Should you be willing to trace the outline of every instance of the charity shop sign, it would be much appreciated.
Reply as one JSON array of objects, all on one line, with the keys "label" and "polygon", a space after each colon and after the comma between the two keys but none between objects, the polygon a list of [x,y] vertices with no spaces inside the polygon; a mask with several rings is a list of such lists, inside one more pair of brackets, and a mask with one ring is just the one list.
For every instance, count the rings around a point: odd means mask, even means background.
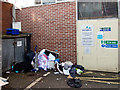
[{"label": "charity shop sign", "polygon": [[118,48],[118,41],[114,40],[101,40],[101,47],[104,48]]},{"label": "charity shop sign", "polygon": [[97,39],[103,39],[103,32],[99,32],[101,31],[97,32]]},{"label": "charity shop sign", "polygon": [[93,25],[82,25],[81,28],[81,42],[82,46],[93,46]]},{"label": "charity shop sign", "polygon": [[100,31],[104,31],[103,32],[107,31],[111,31],[111,27],[104,27],[100,28]]}]

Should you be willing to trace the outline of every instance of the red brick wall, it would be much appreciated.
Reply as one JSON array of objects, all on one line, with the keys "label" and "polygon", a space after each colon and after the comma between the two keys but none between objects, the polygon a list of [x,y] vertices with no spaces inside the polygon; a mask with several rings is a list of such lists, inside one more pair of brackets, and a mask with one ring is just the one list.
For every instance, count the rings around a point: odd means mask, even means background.
[{"label": "red brick wall", "polygon": [[12,9],[13,5],[9,3],[3,2],[2,5],[2,33],[5,34],[6,33],[6,29],[9,28],[13,27],[12,26]]},{"label": "red brick wall", "polygon": [[0,0],[0,36],[2,32],[2,2]]},{"label": "red brick wall", "polygon": [[32,37],[31,44],[32,50],[34,50],[35,45],[38,45],[38,51],[39,51],[43,49],[48,49],[54,51],[54,50],[58,50],[58,51],[60,58],[61,61],[71,61],[74,63],[78,62],[77,61],[76,37],[76,3],[74,2],[67,2],[65,3],[61,3],[49,5],[43,5],[34,7],[26,8],[22,9],[21,11],[19,10],[16,11],[17,21],[21,21],[22,23],[22,30],[23,32],[32,33]]}]

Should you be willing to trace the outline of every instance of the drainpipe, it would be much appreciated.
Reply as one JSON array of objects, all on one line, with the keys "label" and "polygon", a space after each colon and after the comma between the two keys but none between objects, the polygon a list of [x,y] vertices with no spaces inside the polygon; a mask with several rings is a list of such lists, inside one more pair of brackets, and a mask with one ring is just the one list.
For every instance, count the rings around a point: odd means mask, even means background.
[{"label": "drainpipe", "polygon": [[[0,27],[0,31],[1,29],[0,34],[0,77],[2,77],[2,22],[1,20]],[[0,19],[2,20],[2,2],[0,2],[0,17],[1,15]],[[1,86],[0,89],[1,90]]]},{"label": "drainpipe", "polygon": [[78,0],[76,0],[76,22],[78,19],[78,2],[77,4]]},{"label": "drainpipe", "polygon": [[120,17],[120,11],[119,0],[118,1],[118,20]]},{"label": "drainpipe", "polygon": [[16,20],[16,15],[15,6],[13,4],[12,11],[12,19],[14,23]]}]

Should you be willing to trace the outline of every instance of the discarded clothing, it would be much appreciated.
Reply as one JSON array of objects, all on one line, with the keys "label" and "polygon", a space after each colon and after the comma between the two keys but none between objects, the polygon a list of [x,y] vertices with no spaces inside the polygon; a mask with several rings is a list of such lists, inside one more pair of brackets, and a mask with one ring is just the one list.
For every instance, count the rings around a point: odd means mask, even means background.
[{"label": "discarded clothing", "polygon": [[32,67],[31,62],[35,54],[33,51],[31,51],[25,54],[25,61],[24,62],[20,62],[16,63],[18,62],[13,62],[12,69],[14,71],[17,73],[20,72],[28,72],[32,70],[33,69],[33,65]]},{"label": "discarded clothing", "polygon": [[40,69],[40,67],[44,69],[46,71],[47,71],[48,59],[47,54],[46,56],[43,52],[42,54],[39,54],[38,57],[38,64],[39,62],[38,66]]},{"label": "discarded clothing", "polygon": [[59,71],[62,75],[63,73],[63,66],[57,62],[56,63],[56,71]]},{"label": "discarded clothing", "polygon": [[55,69],[55,62],[51,60],[48,60],[48,69]]},{"label": "discarded clothing", "polygon": [[83,74],[84,68],[84,67],[80,65],[72,65],[71,69],[70,70],[70,74],[72,77],[76,77],[76,74],[81,75],[82,72]]},{"label": "discarded clothing", "polygon": [[70,68],[72,68],[70,67],[74,64],[70,61],[66,61],[65,63],[64,61],[64,69],[66,70]]},{"label": "discarded clothing", "polygon": [[31,64],[32,65],[34,69],[31,71],[38,71],[38,54],[40,53],[36,53],[36,50],[35,52],[35,56],[34,56],[32,61]]},{"label": "discarded clothing", "polygon": [[26,68],[25,63],[26,62],[22,62],[18,63],[15,63],[13,66],[13,71],[15,71],[24,72],[25,68]]},{"label": "discarded clothing", "polygon": [[34,68],[33,67],[31,64],[32,61],[34,56],[35,56],[35,53],[32,51],[28,52],[25,56],[25,64],[26,68],[25,66],[25,71],[30,71]]},{"label": "discarded clothing", "polygon": [[55,56],[54,56],[50,53],[48,57],[49,60],[53,60],[54,61],[55,60]]},{"label": "discarded clothing", "polygon": [[47,71],[47,69],[53,69],[55,68],[54,64],[55,66],[55,61],[56,61],[60,60],[58,58],[58,53],[53,52],[45,49],[43,49],[38,55],[38,68],[42,68],[43,70]]},{"label": "discarded clothing", "polygon": [[64,61],[63,71],[64,75],[69,75],[70,73],[69,72],[73,64],[71,61],[66,61],[65,63]]},{"label": "discarded clothing", "polygon": [[76,77],[76,71],[75,67],[71,67],[70,71],[69,72],[71,76],[72,77]]},{"label": "discarded clothing", "polygon": [[48,57],[48,67],[46,68],[50,69],[54,69],[55,68],[54,64],[56,63],[54,63],[55,57],[56,56],[54,56],[50,53]]},{"label": "discarded clothing", "polygon": [[8,84],[7,79],[0,77],[0,87],[5,85]]},{"label": "discarded clothing", "polygon": [[72,64],[73,66],[73,63],[69,61],[65,61],[67,62],[63,62],[60,64],[57,62],[56,61],[57,65],[56,71],[58,71],[62,74],[67,75],[69,75],[69,69],[70,71]]},{"label": "discarded clothing", "polygon": [[84,67],[81,65],[73,65],[72,67],[78,68],[79,69],[83,71],[84,71]]},{"label": "discarded clothing", "polygon": [[12,66],[12,70],[18,73],[19,72],[28,72],[32,70],[33,68],[31,64],[28,68],[28,65],[24,62],[19,62],[21,63],[17,63]]}]

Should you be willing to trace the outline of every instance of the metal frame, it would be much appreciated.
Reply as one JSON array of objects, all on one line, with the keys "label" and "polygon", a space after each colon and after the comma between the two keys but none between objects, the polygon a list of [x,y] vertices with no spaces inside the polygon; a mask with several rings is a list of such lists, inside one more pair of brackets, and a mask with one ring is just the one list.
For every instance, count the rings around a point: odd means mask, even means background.
[{"label": "metal frame", "polygon": [[[78,20],[78,1],[85,2],[102,2],[98,0],[90,0],[92,1],[86,0],[76,0],[76,19],[77,21],[84,20],[91,20],[89,19],[82,19]],[[120,18],[120,8],[119,10],[120,6],[119,4],[120,0],[117,0],[117,1],[118,3],[118,18]],[[115,0],[110,0],[106,1],[108,0],[102,0],[105,2],[113,2],[111,1],[115,2],[116,0],[114,1]],[[107,19],[105,18],[91,18],[94,19]],[[112,17],[115,18],[117,17]],[[111,17],[111,19],[112,19],[112,18]]]}]

